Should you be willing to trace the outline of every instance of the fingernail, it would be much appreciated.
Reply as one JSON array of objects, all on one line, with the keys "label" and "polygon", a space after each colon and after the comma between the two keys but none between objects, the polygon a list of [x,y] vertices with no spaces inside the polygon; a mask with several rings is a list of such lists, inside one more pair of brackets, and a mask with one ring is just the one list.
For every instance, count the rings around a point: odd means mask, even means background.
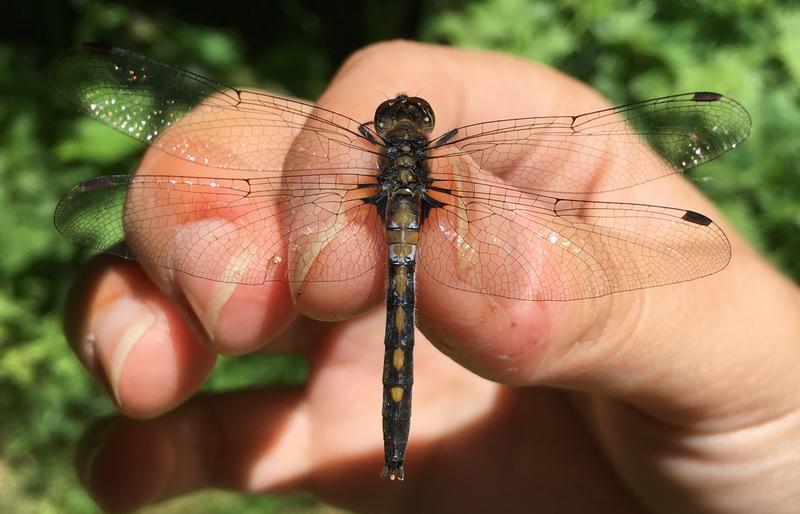
[{"label": "fingernail", "polygon": [[205,332],[209,342],[215,342],[218,320],[222,310],[235,291],[239,283],[254,280],[247,275],[254,271],[253,267],[258,259],[256,243],[243,236],[235,242],[237,246],[229,252],[224,252],[225,248],[220,248],[221,252],[230,256],[221,266],[219,273],[214,275],[221,280],[210,280],[183,274],[177,275],[179,285]]},{"label": "fingernail", "polygon": [[327,219],[321,220],[317,226],[308,229],[307,233],[299,236],[290,246],[290,263],[289,276],[293,293],[301,290],[320,254],[338,237],[344,237],[342,232],[346,226],[347,221],[343,214],[332,215]]},{"label": "fingernail", "polygon": [[174,474],[177,458],[174,446],[169,438],[157,424],[116,419],[110,419],[93,426],[81,440],[76,455],[76,471],[87,490],[104,512],[129,512],[140,506],[162,499]]},{"label": "fingernail", "polygon": [[106,347],[98,348],[95,342],[95,351],[100,354],[102,363],[117,404],[122,407],[122,400],[120,393],[120,383],[125,363],[130,353],[146,333],[157,324],[157,316],[146,305],[128,298],[120,298],[109,307],[98,314],[94,322],[94,330],[92,334],[96,341],[105,341]]},{"label": "fingernail", "polygon": [[216,282],[213,287],[208,302],[205,316],[203,316],[204,323],[208,324],[206,328],[212,341],[215,339],[216,330],[220,313],[222,309],[235,291],[237,284],[232,282]]},{"label": "fingernail", "polygon": [[[224,306],[236,289],[237,284],[225,282],[214,282],[189,276],[182,276],[178,281],[182,291],[191,308],[194,319],[201,325],[204,338],[208,343],[213,343],[216,338],[217,325],[220,314]],[[200,328],[195,322],[195,329]]]}]

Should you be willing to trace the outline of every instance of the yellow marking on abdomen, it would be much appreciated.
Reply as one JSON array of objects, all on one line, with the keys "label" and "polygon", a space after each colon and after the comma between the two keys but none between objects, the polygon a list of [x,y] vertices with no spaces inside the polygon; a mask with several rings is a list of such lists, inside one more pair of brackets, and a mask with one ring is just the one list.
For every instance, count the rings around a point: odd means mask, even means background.
[{"label": "yellow marking on abdomen", "polygon": [[393,387],[390,391],[391,397],[394,402],[397,403],[401,401],[404,395],[404,390],[400,387]]},{"label": "yellow marking on abdomen", "polygon": [[397,307],[395,314],[395,322],[398,333],[403,332],[406,327],[406,321],[405,312],[402,307]]},{"label": "yellow marking on abdomen", "polygon": [[398,295],[402,296],[406,293],[407,287],[408,277],[407,270],[405,266],[401,266],[396,269],[395,278],[395,291]]},{"label": "yellow marking on abdomen", "polygon": [[394,250],[398,257],[407,258],[413,253],[414,249],[413,245],[407,244],[394,244]]},{"label": "yellow marking on abdomen", "polygon": [[404,350],[400,348],[396,348],[393,353],[393,358],[392,360],[394,368],[399,371],[403,367],[405,355],[404,354]]},{"label": "yellow marking on abdomen", "polygon": [[390,230],[386,231],[385,240],[387,244],[417,245],[419,244],[419,233],[417,230],[403,229],[401,230]]}]

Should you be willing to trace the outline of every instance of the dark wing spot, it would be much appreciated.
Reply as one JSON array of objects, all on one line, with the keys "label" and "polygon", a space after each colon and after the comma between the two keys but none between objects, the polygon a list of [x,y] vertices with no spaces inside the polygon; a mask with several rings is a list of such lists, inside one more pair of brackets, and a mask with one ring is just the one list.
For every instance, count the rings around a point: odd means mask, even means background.
[{"label": "dark wing spot", "polygon": [[136,256],[127,244],[128,243],[124,240],[118,242],[109,248],[103,251],[131,260],[137,260]]},{"label": "dark wing spot", "polygon": [[81,192],[101,190],[106,189],[115,185],[115,183],[112,178],[112,176],[101,176],[83,180],[78,186]]},{"label": "dark wing spot", "polygon": [[693,99],[694,101],[703,102],[709,102],[718,101],[722,96],[721,94],[712,92],[698,92],[694,94]]},{"label": "dark wing spot", "polygon": [[704,215],[696,212],[687,210],[682,217],[682,219],[699,225],[706,226],[710,225],[712,222],[712,220]]}]

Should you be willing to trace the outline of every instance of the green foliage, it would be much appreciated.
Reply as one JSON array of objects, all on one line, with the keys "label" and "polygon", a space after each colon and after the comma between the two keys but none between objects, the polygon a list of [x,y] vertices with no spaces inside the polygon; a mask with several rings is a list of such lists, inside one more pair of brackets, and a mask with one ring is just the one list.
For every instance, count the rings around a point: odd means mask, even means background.
[{"label": "green foliage", "polygon": [[[158,3],[138,9],[97,0],[15,6],[24,23],[10,24],[0,43],[0,408],[0,512],[91,512],[92,504],[79,487],[71,467],[71,447],[90,420],[113,409],[67,348],[61,330],[61,310],[66,291],[87,253],[60,237],[52,225],[52,213],[60,197],[74,184],[93,175],[125,173],[134,168],[141,145],[74,113],[50,91],[43,80],[45,64],[76,41],[107,40],[230,83],[260,86],[305,97],[317,96],[346,54],[371,41],[401,36],[508,52],[549,63],[592,84],[616,104],[690,90],[716,90],[740,100],[752,114],[753,136],[737,151],[698,170],[712,179],[698,184],[716,200],[741,232],[760,250],[796,280],[800,277],[800,211],[797,200],[800,189],[799,100],[800,66],[800,8],[788,1],[743,0],[731,1],[493,0],[449,3],[449,11],[410,4],[389,8],[379,2],[363,2],[346,9],[333,2],[312,6],[297,0],[262,3],[244,18],[240,7],[193,3],[190,12]],[[223,359],[208,387],[217,390],[267,382],[296,383],[306,373],[297,360]],[[297,512],[313,505],[309,499],[244,498],[238,495],[203,493],[159,507],[158,512]],[[36,30],[20,32],[32,22]]]},{"label": "green foliage", "polygon": [[52,120],[53,104],[42,100],[50,95],[32,55],[15,51],[7,44],[0,47],[0,88],[2,100],[0,122],[0,209],[3,214],[0,226],[0,390],[0,431],[3,441],[2,454],[17,491],[11,499],[0,498],[0,511],[17,511],[24,505],[32,512],[78,512],[91,510],[93,503],[77,488],[71,468],[71,446],[89,418],[110,410],[110,406],[65,345],[60,320],[61,303],[71,276],[77,271],[77,251],[53,233],[52,212],[60,194],[80,177],[96,173],[91,165],[62,159],[53,150],[60,142],[54,129],[62,124]]},{"label": "green foliage", "polygon": [[244,357],[220,356],[217,361],[214,373],[205,384],[205,389],[215,391],[239,390],[255,384],[264,384],[301,385],[307,377],[308,372],[306,363],[303,359],[293,356],[267,355],[249,355]]}]

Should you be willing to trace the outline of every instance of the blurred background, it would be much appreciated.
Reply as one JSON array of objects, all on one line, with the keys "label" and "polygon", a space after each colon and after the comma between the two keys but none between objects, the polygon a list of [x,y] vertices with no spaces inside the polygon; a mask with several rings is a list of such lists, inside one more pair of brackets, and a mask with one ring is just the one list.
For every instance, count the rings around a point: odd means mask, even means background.
[{"label": "blurred background", "polygon": [[[0,513],[96,512],[96,508],[80,487],[71,465],[74,443],[91,420],[113,412],[113,406],[68,350],[61,329],[62,305],[72,278],[90,253],[62,238],[52,224],[52,213],[60,197],[74,184],[92,175],[125,173],[135,169],[142,145],[75,113],[49,89],[43,74],[49,61],[63,50],[81,41],[108,41],[232,85],[255,86],[314,100],[349,53],[372,42],[398,37],[500,51],[543,62],[590,83],[615,104],[692,90],[715,90],[738,99],[753,117],[753,135],[736,151],[695,171],[694,178],[752,245],[796,282],[800,277],[800,141],[800,9],[795,2],[750,0],[702,1],[523,0],[358,2],[280,0],[272,2],[221,4],[188,1],[116,3],[102,0],[32,1],[6,3],[0,23]],[[164,503],[145,512],[333,512],[308,496],[254,497],[211,491]],[[222,359],[207,387],[215,391],[250,384],[303,382],[304,364],[293,359],[249,357]]]}]

